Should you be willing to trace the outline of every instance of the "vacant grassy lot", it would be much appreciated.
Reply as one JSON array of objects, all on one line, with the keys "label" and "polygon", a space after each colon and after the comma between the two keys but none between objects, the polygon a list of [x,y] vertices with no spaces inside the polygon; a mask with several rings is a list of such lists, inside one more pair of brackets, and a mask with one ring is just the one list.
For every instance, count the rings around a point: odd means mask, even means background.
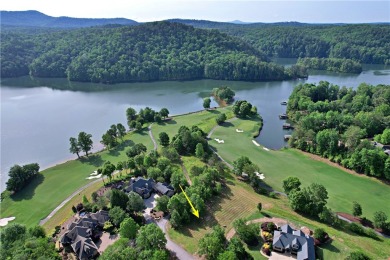
[{"label": "vacant grassy lot", "polygon": [[74,160],[46,169],[25,188],[10,199],[5,199],[1,204],[1,217],[16,216],[15,222],[21,223],[30,226],[38,224],[40,220],[44,218],[67,197],[79,188],[92,181],[86,179],[90,174],[108,160],[115,164],[120,161],[126,159],[125,151],[127,147],[131,146],[135,143],[142,143],[147,146],[148,150],[152,149],[153,145],[146,131],[142,133],[131,133],[127,135],[122,144],[114,150],[108,151],[103,151],[78,160]]},{"label": "vacant grassy lot", "polygon": [[[328,192],[328,206],[336,211],[352,212],[352,202],[357,201],[362,205],[363,211],[363,215],[370,219],[373,219],[373,213],[380,210],[384,211],[390,216],[390,187],[376,180],[362,176],[356,176],[322,162],[316,161],[298,151],[290,149],[278,151],[267,151],[253,144],[250,133],[253,131],[253,122],[246,120],[237,119],[222,127],[218,127],[214,132],[212,138],[224,139],[225,143],[221,145],[211,140],[211,144],[224,159],[231,163],[241,155],[249,157],[251,161],[259,165],[265,176],[265,182],[276,190],[282,191],[282,180],[289,176],[297,176],[301,181],[304,187],[314,182],[319,183],[325,186]],[[236,133],[235,128],[243,129],[244,133]]]}]

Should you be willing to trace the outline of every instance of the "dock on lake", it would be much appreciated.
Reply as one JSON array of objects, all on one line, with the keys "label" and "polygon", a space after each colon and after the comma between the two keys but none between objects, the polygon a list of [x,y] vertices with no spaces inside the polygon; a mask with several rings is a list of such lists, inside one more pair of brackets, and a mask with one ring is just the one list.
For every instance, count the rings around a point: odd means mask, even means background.
[{"label": "dock on lake", "polygon": [[292,135],[284,135],[284,140],[287,141],[292,138]]},{"label": "dock on lake", "polygon": [[292,124],[284,123],[283,125],[283,129],[293,129],[293,126],[290,125]]},{"label": "dock on lake", "polygon": [[288,119],[288,115],[286,114],[279,114],[279,119]]}]

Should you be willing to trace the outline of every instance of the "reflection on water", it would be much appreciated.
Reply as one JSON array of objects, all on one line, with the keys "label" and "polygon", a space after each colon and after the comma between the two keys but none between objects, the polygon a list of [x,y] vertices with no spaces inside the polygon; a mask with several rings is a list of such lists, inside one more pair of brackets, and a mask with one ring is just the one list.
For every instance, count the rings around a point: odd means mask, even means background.
[{"label": "reflection on water", "polygon": [[[278,115],[285,112],[286,107],[279,104],[287,99],[296,84],[307,82],[314,83],[324,80],[342,86],[356,87],[363,82],[374,84],[390,84],[390,68],[383,65],[365,65],[362,74],[344,74],[320,71],[312,71],[308,79],[277,82],[252,82],[203,80],[176,82],[171,81],[143,83],[127,83],[112,85],[70,82],[65,79],[48,79],[24,77],[13,79],[3,79],[1,83],[1,172],[7,172],[12,164],[23,164],[37,161],[43,168],[74,157],[69,151],[69,137],[77,135],[81,130],[92,134],[96,150],[101,147],[99,142],[103,133],[114,123],[126,124],[125,109],[130,106],[138,110],[143,107],[148,106],[156,110],[167,107],[173,115],[202,109],[203,98],[209,95],[212,88],[224,85],[228,86],[236,91],[236,99],[247,100],[257,107],[264,120],[264,127],[257,141],[267,147],[273,149],[278,149],[286,145],[282,137],[290,132],[282,129],[283,120],[279,120]],[[284,65],[292,64],[296,61],[283,59]],[[7,181],[2,175],[1,181],[2,185]],[[218,105],[213,101],[212,106]]]}]

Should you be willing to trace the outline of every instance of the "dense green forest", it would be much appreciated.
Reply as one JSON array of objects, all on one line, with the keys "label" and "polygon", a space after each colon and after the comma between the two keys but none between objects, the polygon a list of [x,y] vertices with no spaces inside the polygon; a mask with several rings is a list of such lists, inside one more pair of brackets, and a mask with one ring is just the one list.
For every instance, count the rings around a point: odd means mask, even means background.
[{"label": "dense green forest", "polygon": [[290,141],[290,145],[299,149],[320,155],[360,173],[390,180],[390,156],[385,153],[386,147],[379,146],[368,139],[380,134],[380,139],[390,143],[390,138],[387,138],[390,126],[390,85],[382,85],[374,86],[363,83],[356,90],[331,84],[322,80],[318,85],[306,83],[298,85],[290,96],[287,107],[289,116],[295,124],[295,130]]},{"label": "dense green forest", "polygon": [[323,70],[339,72],[348,73],[361,73],[362,71],[362,67],[361,63],[355,61],[350,59],[327,58],[299,58],[297,62],[297,64],[304,66],[309,69]]},{"label": "dense green forest", "polygon": [[390,26],[386,25],[371,24],[349,25],[312,25],[292,24],[268,25],[260,24],[256,25],[226,26],[221,24],[219,29],[231,35],[237,36],[243,39],[269,56],[288,58],[310,57],[327,58],[344,58],[356,60],[362,63],[385,64],[390,64]]},{"label": "dense green forest", "polygon": [[208,30],[196,29],[187,25],[165,22],[154,22],[136,26],[110,26],[42,33],[31,34],[7,32],[2,33],[1,72],[1,77],[15,77],[29,74],[38,77],[65,77],[73,81],[97,82],[110,83],[140,81],[169,80],[183,80],[205,78],[231,80],[278,80],[298,77],[297,73],[302,70],[293,68],[285,69],[281,66],[269,62],[265,55],[248,44],[236,38],[227,35],[216,30]]}]

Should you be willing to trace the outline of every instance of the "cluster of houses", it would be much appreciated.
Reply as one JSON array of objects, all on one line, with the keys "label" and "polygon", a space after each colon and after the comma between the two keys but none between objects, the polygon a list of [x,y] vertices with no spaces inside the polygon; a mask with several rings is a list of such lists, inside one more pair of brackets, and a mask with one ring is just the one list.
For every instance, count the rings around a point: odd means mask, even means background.
[{"label": "cluster of houses", "polygon": [[[89,213],[79,214],[79,219],[76,221],[71,223],[67,226],[67,230],[61,237],[59,242],[64,246],[70,246],[79,260],[95,258],[98,254],[98,248],[95,242],[99,239],[99,235],[106,221],[109,221],[109,215],[107,211],[101,211],[94,213]],[[166,183],[156,182],[152,178],[147,179],[140,177],[136,178],[132,178],[127,187],[123,189],[126,193],[133,192],[138,193],[142,198],[147,199],[154,193],[161,195],[166,195],[170,197],[174,196],[174,188]],[[154,213],[158,218],[158,212]]]}]

